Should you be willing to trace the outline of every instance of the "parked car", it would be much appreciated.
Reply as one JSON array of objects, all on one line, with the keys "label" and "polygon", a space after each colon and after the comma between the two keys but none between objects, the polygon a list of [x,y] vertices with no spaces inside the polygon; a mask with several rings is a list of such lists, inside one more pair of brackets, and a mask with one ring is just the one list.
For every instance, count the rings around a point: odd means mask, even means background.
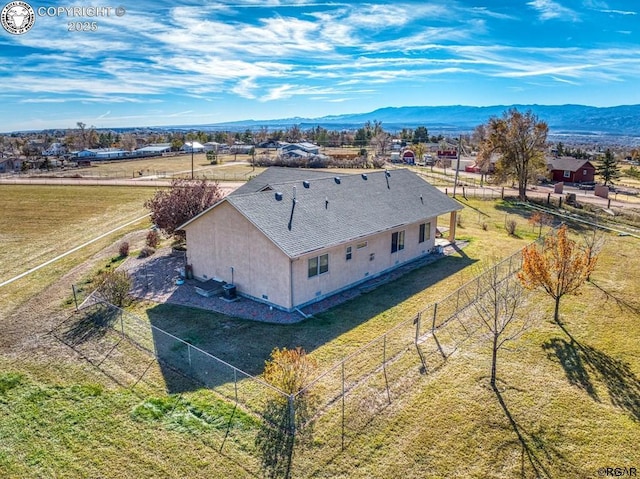
[{"label": "parked car", "polygon": [[581,190],[594,190],[596,185],[596,183],[594,182],[582,182],[584,183],[580,183],[578,187]]}]

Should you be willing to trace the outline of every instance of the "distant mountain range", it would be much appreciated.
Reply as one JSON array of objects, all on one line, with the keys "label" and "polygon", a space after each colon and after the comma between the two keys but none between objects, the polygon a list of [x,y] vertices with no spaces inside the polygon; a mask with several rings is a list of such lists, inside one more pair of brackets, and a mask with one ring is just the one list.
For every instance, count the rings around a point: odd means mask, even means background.
[{"label": "distant mountain range", "polygon": [[366,121],[380,121],[387,132],[424,125],[430,131],[470,131],[494,116],[500,116],[508,109],[515,108],[523,112],[530,110],[549,125],[550,132],[556,134],[600,134],[640,136],[640,105],[630,105],[610,107],[597,107],[569,104],[565,105],[502,105],[482,107],[462,106],[414,106],[381,108],[367,113],[336,115],[317,118],[293,118],[256,121],[250,120],[222,123],[207,126],[216,129],[255,129],[260,127],[281,128],[298,125],[303,129],[319,126],[329,129],[352,129],[362,127]]}]

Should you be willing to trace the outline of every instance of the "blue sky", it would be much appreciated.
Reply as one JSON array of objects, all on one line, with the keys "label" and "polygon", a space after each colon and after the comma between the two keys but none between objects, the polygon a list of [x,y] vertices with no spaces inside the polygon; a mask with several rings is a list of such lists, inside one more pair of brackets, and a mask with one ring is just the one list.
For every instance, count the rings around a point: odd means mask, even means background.
[{"label": "blue sky", "polygon": [[[54,17],[37,15],[34,27],[23,35],[11,35],[0,28],[0,131],[75,127],[78,120],[98,128],[216,123],[235,120],[307,117],[366,112],[385,106],[441,105],[578,104],[605,106],[640,103],[640,2],[633,0],[456,0],[405,2],[365,2],[266,0],[159,2],[124,0],[117,2],[29,2],[34,9],[81,6],[112,7],[110,17]],[[69,22],[96,21],[97,32],[68,32]],[[119,18],[113,11],[120,5],[127,11]]]}]

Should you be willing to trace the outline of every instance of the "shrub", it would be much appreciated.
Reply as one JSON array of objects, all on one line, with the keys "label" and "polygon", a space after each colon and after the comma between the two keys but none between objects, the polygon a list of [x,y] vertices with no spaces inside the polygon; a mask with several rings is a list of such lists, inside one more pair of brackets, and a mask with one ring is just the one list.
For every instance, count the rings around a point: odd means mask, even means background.
[{"label": "shrub", "polygon": [[158,231],[156,230],[151,230],[147,233],[146,240],[146,245],[151,248],[157,248],[160,242],[160,235]]},{"label": "shrub", "polygon": [[123,241],[119,246],[119,253],[120,257],[127,257],[129,254],[130,247],[129,242],[125,241]]},{"label": "shrub", "polygon": [[99,293],[103,296],[105,300],[116,306],[120,307],[124,306],[125,302],[127,301],[132,284],[132,280],[128,273],[124,271],[108,271],[100,274],[100,285],[98,288]]},{"label": "shrub", "polygon": [[513,219],[509,219],[511,220],[507,220],[505,224],[506,228],[507,231],[510,236],[515,236],[517,227],[517,221]]},{"label": "shrub", "polygon": [[463,227],[462,219],[462,215],[460,212],[457,216],[457,226],[459,227]]},{"label": "shrub", "polygon": [[146,258],[153,255],[154,254],[156,250],[154,248],[147,246],[140,251],[138,258]]},{"label": "shrub", "polygon": [[484,221],[481,225],[483,231],[487,231],[488,229],[488,224],[485,222]]}]

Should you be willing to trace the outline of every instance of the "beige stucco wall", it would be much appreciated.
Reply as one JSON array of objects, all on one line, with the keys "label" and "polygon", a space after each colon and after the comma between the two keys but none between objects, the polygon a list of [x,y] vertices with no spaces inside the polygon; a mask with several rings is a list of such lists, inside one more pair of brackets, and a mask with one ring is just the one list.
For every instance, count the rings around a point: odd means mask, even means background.
[{"label": "beige stucco wall", "polygon": [[234,267],[233,280],[239,293],[287,308],[291,307],[290,259],[271,242],[252,224],[232,206],[228,202],[223,202],[185,227],[187,237],[187,262],[192,265],[195,278],[203,280],[214,279],[231,283],[231,267]]},{"label": "beige stucco wall", "polygon": [[[293,261],[293,285],[294,305],[299,306],[321,298],[355,283],[363,281],[428,253],[433,249],[435,244],[436,218],[431,218],[430,223],[430,236],[422,243],[418,243],[419,235],[419,223],[401,227],[327,249],[319,250],[301,257]],[[329,253],[329,272],[308,278],[308,259]],[[391,242],[392,232],[405,230],[405,248],[395,253],[391,253]],[[352,260],[346,261],[346,246],[352,246]],[[366,241],[367,247],[358,249],[357,244]],[[369,258],[373,252],[374,260]]]}]

